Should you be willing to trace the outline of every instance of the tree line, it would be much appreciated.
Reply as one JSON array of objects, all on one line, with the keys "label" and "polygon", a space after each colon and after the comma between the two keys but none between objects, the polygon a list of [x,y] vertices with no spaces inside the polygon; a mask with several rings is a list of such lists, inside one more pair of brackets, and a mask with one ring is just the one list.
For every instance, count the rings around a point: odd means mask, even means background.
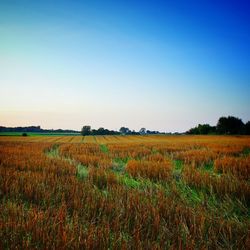
[{"label": "tree line", "polygon": [[[208,134],[243,134],[250,135],[250,120],[244,124],[242,120],[236,117],[232,116],[226,117],[220,117],[215,127],[208,124],[199,124],[195,127],[188,130],[183,134],[195,134],[199,135],[199,134],[203,135]],[[146,128],[141,128],[139,131],[131,130],[127,127],[121,127],[118,131],[106,129],[102,127],[98,129],[92,129],[90,125],[86,125],[81,128],[81,133],[83,136],[90,135],[135,135],[158,134],[172,134],[170,133],[163,133],[163,132],[147,130]],[[71,130],[65,129],[67,130],[59,129],[54,130],[52,129],[43,129],[39,126],[19,127],[8,127],[0,126],[0,132],[24,132],[24,133],[28,132],[51,133],[67,133],[78,134],[80,131]],[[179,133],[173,133],[176,134],[181,134]]]},{"label": "tree line", "polygon": [[102,128],[96,129],[92,129],[91,126],[87,125],[86,125],[82,127],[81,133],[83,136],[92,135],[137,135],[154,134],[160,134],[160,132],[158,131],[154,131],[146,130],[146,128],[142,128],[138,131],[128,129],[130,128],[125,127],[121,127],[119,130],[119,131],[110,130],[100,127]]},{"label": "tree line", "polygon": [[74,133],[79,134],[79,131],[72,130],[68,129],[43,129],[39,126],[35,126],[19,127],[10,127],[0,126],[0,132],[24,132],[41,133]]},{"label": "tree line", "polygon": [[232,134],[230,135],[237,134],[243,134],[250,135],[250,121],[249,121],[244,124],[242,120],[236,117],[232,116],[227,116],[229,117],[220,117],[218,121],[216,126],[211,126],[208,124],[200,124],[196,127],[192,128],[185,133],[189,134]]},{"label": "tree line", "polygon": [[[195,127],[190,129],[184,133],[173,133],[176,134],[194,134],[198,135],[215,134],[227,134],[231,135],[236,134],[250,135],[250,120],[244,124],[241,119],[233,116],[229,116],[227,117],[220,117],[218,121],[216,126],[212,126],[208,124],[199,124]],[[117,131],[105,129],[106,128],[92,129],[90,125],[86,125],[82,127],[81,133],[83,136],[90,135],[135,135],[158,134],[172,134],[170,133],[165,133],[157,131],[150,131],[145,128],[141,128],[139,131],[131,130],[127,127],[122,127]]]}]

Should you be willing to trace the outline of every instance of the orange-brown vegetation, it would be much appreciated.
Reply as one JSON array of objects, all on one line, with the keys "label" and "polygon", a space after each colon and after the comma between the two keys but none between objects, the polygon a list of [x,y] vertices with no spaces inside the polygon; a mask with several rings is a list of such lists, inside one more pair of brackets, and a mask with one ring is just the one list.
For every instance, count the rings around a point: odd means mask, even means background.
[{"label": "orange-brown vegetation", "polygon": [[219,176],[215,176],[208,172],[197,171],[194,167],[190,166],[188,166],[184,168],[183,173],[183,178],[185,182],[192,186],[200,188],[204,188],[219,195],[223,197],[227,195],[232,195],[249,203],[250,201],[250,186],[248,182],[238,180],[236,177],[232,176],[225,175]]},{"label": "orange-brown vegetation", "polygon": [[[249,214],[250,204],[249,159],[250,137],[216,136],[106,136],[97,138],[65,137],[56,137],[0,138],[0,249],[248,249],[250,242],[250,221]],[[80,179],[82,169],[85,177]]]},{"label": "orange-brown vegetation", "polygon": [[159,162],[151,161],[142,161],[130,160],[127,165],[125,170],[131,175],[131,176],[136,177],[148,178],[155,181],[165,181],[170,180],[171,172],[171,163],[168,161]]},{"label": "orange-brown vegetation", "polygon": [[92,143],[90,144],[63,144],[60,148],[60,154],[65,157],[73,159],[79,162],[85,166],[99,167],[106,168],[110,167],[112,162],[110,157],[106,154],[102,152],[98,144],[94,144]]},{"label": "orange-brown vegetation", "polygon": [[214,163],[215,171],[217,172],[227,174],[225,173],[231,174],[238,177],[240,179],[250,180],[250,156],[244,157],[238,157],[226,156],[221,158],[216,159]]},{"label": "orange-brown vegetation", "polygon": [[192,150],[181,151],[174,154],[174,158],[182,161],[186,164],[190,164],[194,166],[200,166],[211,163],[212,161],[218,157],[218,154],[215,153],[207,149],[190,149]]}]

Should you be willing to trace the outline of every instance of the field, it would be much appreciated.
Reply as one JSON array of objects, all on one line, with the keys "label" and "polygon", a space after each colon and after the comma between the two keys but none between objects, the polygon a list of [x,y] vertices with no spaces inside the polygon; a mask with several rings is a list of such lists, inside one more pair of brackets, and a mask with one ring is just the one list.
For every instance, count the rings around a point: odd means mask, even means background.
[{"label": "field", "polygon": [[55,136],[0,136],[0,249],[249,249],[250,243],[250,137],[244,136],[173,136],[154,135],[150,136]]}]

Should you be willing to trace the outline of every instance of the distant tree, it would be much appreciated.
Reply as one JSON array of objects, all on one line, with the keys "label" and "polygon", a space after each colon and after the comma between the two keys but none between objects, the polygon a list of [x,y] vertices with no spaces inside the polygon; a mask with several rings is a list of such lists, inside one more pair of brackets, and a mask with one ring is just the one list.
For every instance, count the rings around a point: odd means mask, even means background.
[{"label": "distant tree", "polygon": [[91,133],[91,126],[87,125],[86,125],[82,127],[81,134],[84,136],[92,134]]},{"label": "distant tree", "polygon": [[90,135],[98,135],[98,130],[94,129],[91,129]]},{"label": "distant tree", "polygon": [[22,133],[22,136],[26,136],[25,137],[29,135],[26,133]]},{"label": "distant tree", "polygon": [[223,117],[219,118],[216,128],[218,133],[221,134],[240,134],[244,133],[244,124],[241,119],[231,116],[227,116],[229,117]]},{"label": "distant tree", "polygon": [[107,133],[108,131],[102,127],[100,127],[97,131],[98,136],[99,135],[104,135],[109,133]]},{"label": "distant tree", "polygon": [[154,131],[146,130],[146,134],[160,134],[160,132],[158,131]]},{"label": "distant tree", "polygon": [[101,127],[98,129],[91,129],[91,126],[83,126],[82,131],[81,129],[81,134],[84,135],[117,135],[121,134],[117,131],[105,129],[106,128]]},{"label": "distant tree", "polygon": [[185,133],[190,134],[199,134],[199,132],[198,127],[195,127],[190,129]]},{"label": "distant tree", "polygon": [[135,130],[129,132],[131,133],[129,134],[134,135],[140,135],[140,133],[135,131]]},{"label": "distant tree", "polygon": [[216,132],[216,127],[212,126],[211,126],[208,124],[199,124],[198,127],[199,134],[211,134]]},{"label": "distant tree", "polygon": [[121,127],[119,131],[121,134],[130,134],[131,132],[131,130],[130,129],[125,127]]},{"label": "distant tree", "polygon": [[191,130],[187,131],[187,134],[215,134],[216,132],[216,127],[212,126],[211,126],[208,124],[197,124],[199,125],[195,127],[190,129]]},{"label": "distant tree", "polygon": [[248,121],[245,125],[245,134],[250,135],[250,121]]},{"label": "distant tree", "polygon": [[140,134],[143,135],[147,133],[147,132],[146,128],[141,128],[139,131]]}]

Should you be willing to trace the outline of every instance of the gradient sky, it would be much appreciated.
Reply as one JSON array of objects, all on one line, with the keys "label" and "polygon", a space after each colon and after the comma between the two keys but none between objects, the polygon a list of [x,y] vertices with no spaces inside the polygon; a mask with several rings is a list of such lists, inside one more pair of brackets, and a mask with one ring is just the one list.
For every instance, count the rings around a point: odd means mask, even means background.
[{"label": "gradient sky", "polygon": [[220,116],[232,115],[241,118],[245,122],[250,120],[250,2],[238,0],[232,1],[125,1],[35,0],[0,0],[0,126],[15,126],[40,125],[44,128],[67,128],[80,130],[81,126],[89,123],[93,128],[104,127],[111,129],[119,129],[122,125],[138,131],[142,126],[151,130],[170,131],[185,131],[199,123],[209,123],[214,126]]}]

